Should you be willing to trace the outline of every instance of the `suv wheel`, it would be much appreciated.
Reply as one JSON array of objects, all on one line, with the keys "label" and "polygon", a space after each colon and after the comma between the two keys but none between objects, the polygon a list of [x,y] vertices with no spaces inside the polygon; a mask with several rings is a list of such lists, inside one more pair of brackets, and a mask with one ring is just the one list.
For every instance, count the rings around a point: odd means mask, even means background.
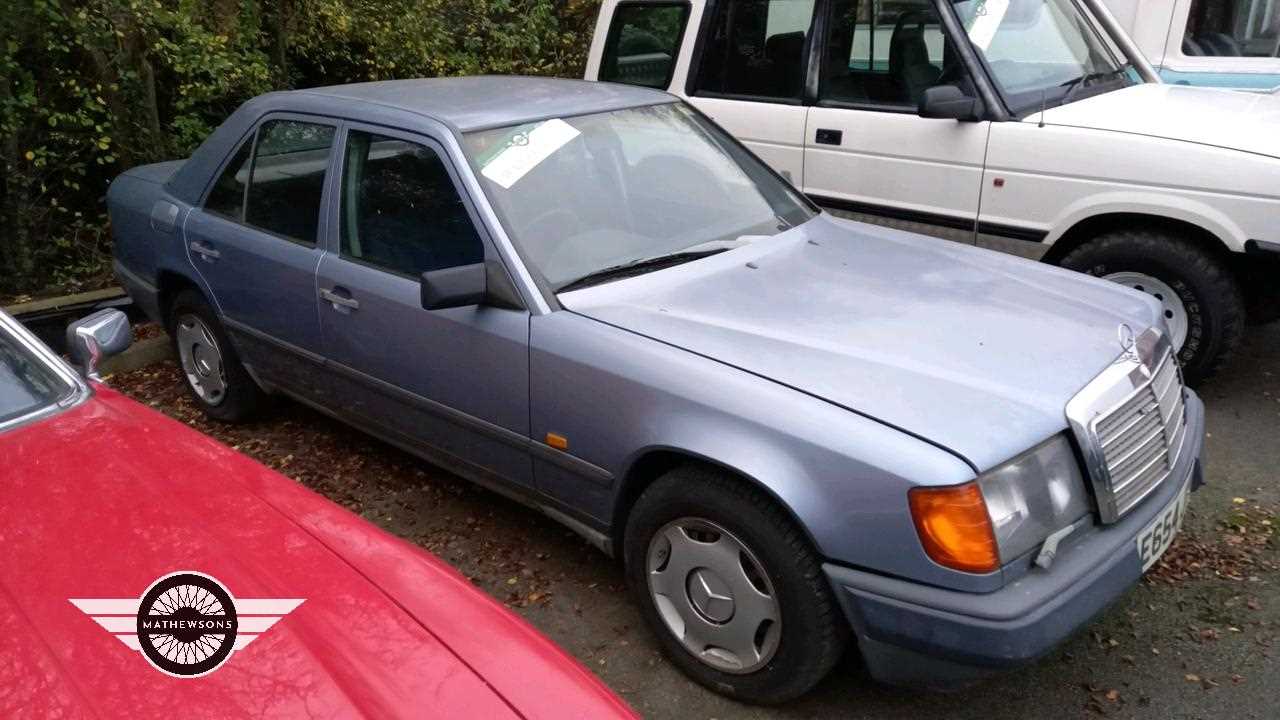
[{"label": "suv wheel", "polygon": [[1142,230],[1122,230],[1105,234],[1068,253],[1060,262],[1061,266],[1118,282],[1151,295],[1161,302],[1164,316],[1187,381],[1193,383],[1209,377],[1225,365],[1240,342],[1246,321],[1246,311],[1241,287],[1225,262],[1186,238],[1172,233]]},{"label": "suv wheel", "polygon": [[264,403],[265,395],[239,361],[220,322],[201,294],[191,290],[185,290],[178,294],[170,307],[170,332],[188,391],[202,411],[211,417],[228,422],[242,421],[252,416]]},{"label": "suv wheel", "polygon": [[819,561],[803,535],[771,499],[732,476],[707,468],[692,466],[675,469],[654,482],[638,499],[627,522],[623,547],[628,585],[668,657],[687,674],[713,690],[755,703],[780,703],[806,693],[831,670],[847,646],[848,625],[832,595]]}]

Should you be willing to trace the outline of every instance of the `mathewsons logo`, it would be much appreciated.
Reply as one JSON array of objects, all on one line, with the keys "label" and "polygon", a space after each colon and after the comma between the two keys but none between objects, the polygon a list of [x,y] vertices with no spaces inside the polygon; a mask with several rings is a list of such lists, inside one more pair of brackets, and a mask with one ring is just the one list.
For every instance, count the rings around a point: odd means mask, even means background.
[{"label": "mathewsons logo", "polygon": [[235,651],[242,649],[302,603],[304,599],[235,598],[223,584],[211,576],[192,571],[182,571],[160,577],[137,598],[70,599],[71,603],[130,648],[139,651],[154,668],[173,677],[190,678],[207,675],[222,666]]}]

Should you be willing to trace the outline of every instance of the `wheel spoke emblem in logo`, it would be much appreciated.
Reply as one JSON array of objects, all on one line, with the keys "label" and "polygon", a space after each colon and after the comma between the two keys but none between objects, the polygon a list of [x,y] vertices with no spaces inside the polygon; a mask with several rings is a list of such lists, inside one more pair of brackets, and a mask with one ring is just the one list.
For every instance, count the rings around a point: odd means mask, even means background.
[{"label": "wheel spoke emblem in logo", "polygon": [[304,601],[300,599],[237,599],[215,578],[196,572],[178,572],[159,578],[137,599],[71,599],[72,603],[132,649],[140,651],[151,665],[164,673],[178,677],[198,677],[208,674],[226,662],[234,651],[241,649]]}]

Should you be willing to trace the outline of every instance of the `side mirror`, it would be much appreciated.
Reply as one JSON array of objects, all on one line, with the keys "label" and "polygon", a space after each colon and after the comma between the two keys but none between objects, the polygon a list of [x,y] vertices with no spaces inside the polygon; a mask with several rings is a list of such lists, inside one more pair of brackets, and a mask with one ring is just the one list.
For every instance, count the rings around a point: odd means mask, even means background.
[{"label": "side mirror", "polygon": [[97,367],[103,358],[120,353],[129,347],[132,341],[132,332],[129,321],[123,312],[115,309],[103,309],[71,324],[67,329],[67,344],[68,352],[74,364],[78,366],[85,377],[92,379],[98,379]]},{"label": "side mirror", "polygon": [[421,304],[424,309],[434,310],[477,305],[485,300],[488,288],[486,265],[483,262],[424,272],[421,277]]},{"label": "side mirror", "polygon": [[955,85],[938,85],[926,89],[921,96],[918,108],[919,117],[939,119],[950,119],[964,121],[976,121],[981,119],[985,109],[978,99],[965,94],[962,89]]}]

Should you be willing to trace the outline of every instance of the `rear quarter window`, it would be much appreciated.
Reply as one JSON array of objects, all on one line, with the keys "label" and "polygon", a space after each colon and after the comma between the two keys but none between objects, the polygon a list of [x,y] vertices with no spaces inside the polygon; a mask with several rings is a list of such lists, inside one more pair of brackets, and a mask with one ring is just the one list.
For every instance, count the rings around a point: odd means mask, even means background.
[{"label": "rear quarter window", "polygon": [[684,2],[638,2],[619,4],[614,11],[598,76],[599,80],[624,83],[666,90],[671,81],[676,60],[689,16],[689,4]]}]

